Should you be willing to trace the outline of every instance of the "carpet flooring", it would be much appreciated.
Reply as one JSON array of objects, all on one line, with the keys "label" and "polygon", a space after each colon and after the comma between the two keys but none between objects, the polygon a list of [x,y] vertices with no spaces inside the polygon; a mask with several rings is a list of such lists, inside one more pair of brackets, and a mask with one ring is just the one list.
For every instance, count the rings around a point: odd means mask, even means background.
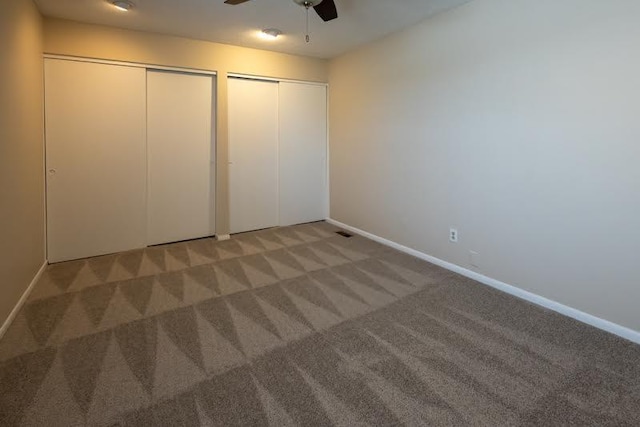
[{"label": "carpet flooring", "polygon": [[202,239],[49,266],[28,301],[0,343],[0,425],[55,426],[95,425],[114,426],[197,426],[464,425],[640,425],[640,347],[616,337],[512,297],[359,236],[348,238],[335,233],[339,229],[323,222],[241,234],[226,242]]}]

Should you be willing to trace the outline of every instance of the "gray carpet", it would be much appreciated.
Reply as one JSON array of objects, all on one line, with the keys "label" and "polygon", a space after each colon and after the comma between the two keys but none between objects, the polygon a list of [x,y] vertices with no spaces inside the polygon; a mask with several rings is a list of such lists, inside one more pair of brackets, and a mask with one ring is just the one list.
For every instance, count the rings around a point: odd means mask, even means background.
[{"label": "gray carpet", "polygon": [[547,311],[358,236],[346,238],[334,233],[337,229],[324,222],[243,234],[223,243],[205,239],[50,266],[0,344],[0,425],[120,425],[124,426],[235,425],[352,425],[640,425],[640,347],[552,312]]}]

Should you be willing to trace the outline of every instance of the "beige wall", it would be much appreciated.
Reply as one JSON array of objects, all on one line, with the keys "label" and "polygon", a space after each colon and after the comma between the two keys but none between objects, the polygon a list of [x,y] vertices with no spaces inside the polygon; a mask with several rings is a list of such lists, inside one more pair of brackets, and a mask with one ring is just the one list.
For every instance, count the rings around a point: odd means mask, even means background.
[{"label": "beige wall", "polygon": [[217,161],[216,202],[216,230],[218,234],[227,234],[229,230],[228,179],[227,73],[237,73],[267,77],[323,82],[328,80],[328,61],[316,59],[169,36],[149,33],[125,30],[47,18],[45,24],[44,52],[46,53],[180,67],[217,71],[217,142],[216,157]]},{"label": "beige wall", "polygon": [[[640,165],[640,2],[633,0],[477,0],[334,60],[330,63],[331,216],[335,219],[471,270],[469,250],[477,251],[480,273],[640,332]],[[459,244],[448,243],[449,226],[459,228]]]},{"label": "beige wall", "polygon": [[31,0],[0,1],[0,324],[1,326],[44,262],[44,220],[43,151],[42,34],[41,17]]}]

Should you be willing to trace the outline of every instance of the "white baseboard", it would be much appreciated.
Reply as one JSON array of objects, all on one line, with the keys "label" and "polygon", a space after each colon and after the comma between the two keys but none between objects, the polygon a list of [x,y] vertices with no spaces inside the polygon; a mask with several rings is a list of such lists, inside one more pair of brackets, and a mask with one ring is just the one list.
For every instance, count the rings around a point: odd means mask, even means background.
[{"label": "white baseboard", "polygon": [[475,272],[457,265],[440,259],[402,245],[332,219],[327,217],[326,222],[395,249],[462,275],[509,294],[559,313],[584,323],[624,338],[640,345],[640,332],[597,317],[552,300]]},{"label": "white baseboard", "polygon": [[217,234],[214,236],[216,240],[221,241],[230,240],[231,238],[232,237],[228,234],[226,234],[220,235]]},{"label": "white baseboard", "polygon": [[49,263],[45,260],[43,264],[39,270],[36,274],[31,282],[9,315],[0,328],[0,340],[2,338],[14,320],[18,313],[25,303],[36,284],[39,280],[44,272],[48,264]]}]

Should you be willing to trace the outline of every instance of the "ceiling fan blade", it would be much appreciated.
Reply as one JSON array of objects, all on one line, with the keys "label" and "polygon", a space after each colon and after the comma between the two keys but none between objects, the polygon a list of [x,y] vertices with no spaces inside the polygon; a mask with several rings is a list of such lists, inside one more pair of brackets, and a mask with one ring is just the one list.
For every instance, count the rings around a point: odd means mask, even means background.
[{"label": "ceiling fan blade", "polygon": [[326,22],[337,18],[338,16],[337,10],[335,5],[334,0],[324,0],[319,4],[315,6],[314,5],[314,9],[317,13],[322,19],[322,20]]},{"label": "ceiling fan blade", "polygon": [[227,0],[224,2],[225,4],[236,5],[241,4],[250,0]]}]

